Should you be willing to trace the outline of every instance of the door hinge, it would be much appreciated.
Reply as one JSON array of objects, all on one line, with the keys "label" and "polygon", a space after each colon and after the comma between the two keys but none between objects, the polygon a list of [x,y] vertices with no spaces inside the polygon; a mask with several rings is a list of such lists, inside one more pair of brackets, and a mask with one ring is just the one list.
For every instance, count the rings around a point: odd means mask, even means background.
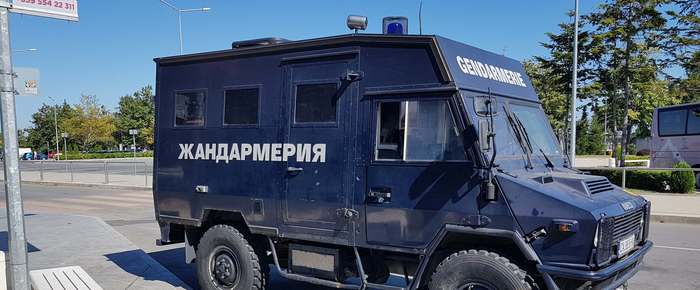
[{"label": "door hinge", "polygon": [[346,219],[350,220],[354,220],[358,218],[359,217],[359,213],[357,210],[346,208],[342,208],[337,210],[337,215]]},{"label": "door hinge", "polygon": [[470,215],[470,216],[463,218],[462,221],[463,224],[471,226],[484,226],[488,225],[491,221],[492,220],[488,217],[483,215]]}]

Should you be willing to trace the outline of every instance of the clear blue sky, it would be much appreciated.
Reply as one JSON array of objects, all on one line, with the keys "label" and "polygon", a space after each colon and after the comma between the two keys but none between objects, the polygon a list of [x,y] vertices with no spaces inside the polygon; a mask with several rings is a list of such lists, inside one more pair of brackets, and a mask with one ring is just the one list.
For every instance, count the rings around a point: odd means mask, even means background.
[{"label": "clear blue sky", "polygon": [[[177,14],[156,0],[123,0],[117,1],[79,0],[80,21],[76,23],[16,14],[11,16],[10,25],[13,49],[38,48],[39,52],[13,52],[13,66],[37,67],[41,70],[41,97],[17,97],[18,124],[21,129],[31,126],[31,116],[42,103],[53,103],[45,96],[50,96],[59,101],[78,102],[81,94],[94,94],[110,109],[115,109],[119,98],[155,81],[154,57],[178,54]],[[187,13],[183,15],[184,51],[190,53],[230,48],[231,41],[273,36],[296,40],[348,33],[345,23],[347,14],[367,15],[369,19],[368,33],[381,33],[381,19],[385,16],[405,16],[409,18],[410,33],[418,33],[418,0],[329,1],[325,0],[301,1],[169,0],[180,8],[212,7],[210,12]],[[574,1],[456,1],[423,0],[423,33],[441,35],[499,53],[521,60],[546,53],[539,43],[547,40],[544,33],[558,31],[557,24],[570,20],[565,13],[573,7]],[[581,14],[591,11],[599,1],[581,1]]]}]

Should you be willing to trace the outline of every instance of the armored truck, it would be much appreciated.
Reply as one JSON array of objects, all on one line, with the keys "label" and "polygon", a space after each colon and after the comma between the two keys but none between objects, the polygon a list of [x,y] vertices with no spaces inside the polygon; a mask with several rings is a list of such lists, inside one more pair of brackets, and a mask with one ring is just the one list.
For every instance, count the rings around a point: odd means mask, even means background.
[{"label": "armored truck", "polygon": [[156,58],[156,121],[153,195],[163,244],[184,242],[186,262],[196,264],[201,289],[263,289],[271,272],[284,278],[340,289],[623,289],[653,245],[648,239],[650,204],[641,197],[630,195],[604,178],[574,170],[560,148],[532,84],[521,62],[440,36],[426,35],[352,33],[345,35],[295,41],[273,38],[234,42],[229,50]]}]

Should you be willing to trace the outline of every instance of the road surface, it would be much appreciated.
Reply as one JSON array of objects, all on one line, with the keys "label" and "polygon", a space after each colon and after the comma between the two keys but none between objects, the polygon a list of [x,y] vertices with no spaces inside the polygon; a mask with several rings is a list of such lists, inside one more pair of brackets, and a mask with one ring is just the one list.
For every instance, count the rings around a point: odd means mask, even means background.
[{"label": "road surface", "polygon": [[[59,213],[89,215],[100,217],[135,244],[187,283],[197,290],[195,269],[193,265],[184,264],[184,251],[181,244],[158,247],[153,243],[159,234],[154,217],[152,196],[150,191],[121,190],[92,188],[28,185],[23,185],[23,193],[26,213]],[[643,269],[630,281],[630,290],[674,289],[679,290],[693,290],[700,289],[700,233],[700,225],[678,224],[664,224],[654,223],[651,228],[651,238],[655,243],[654,249],[647,255]],[[269,289],[300,290],[331,290],[328,288],[315,286],[284,280],[273,274]],[[0,204],[4,212],[4,193]]]}]

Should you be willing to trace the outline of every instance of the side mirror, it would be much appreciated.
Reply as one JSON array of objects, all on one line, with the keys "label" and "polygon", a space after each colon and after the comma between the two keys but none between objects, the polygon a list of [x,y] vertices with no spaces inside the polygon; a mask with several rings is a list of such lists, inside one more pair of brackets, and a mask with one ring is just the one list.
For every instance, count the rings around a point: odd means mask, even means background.
[{"label": "side mirror", "polygon": [[485,201],[495,201],[496,199],[495,186],[492,180],[487,179],[482,182],[480,190]]},{"label": "side mirror", "polygon": [[497,113],[492,110],[493,107],[491,103],[493,100],[493,98],[488,96],[475,96],[474,99],[474,107],[477,115],[483,117],[489,117],[496,114]]},{"label": "side mirror", "polygon": [[479,137],[478,135],[481,150],[486,151],[491,150],[491,143],[492,143],[490,139],[490,127],[489,120],[485,119],[480,119],[478,123],[479,133]]}]

